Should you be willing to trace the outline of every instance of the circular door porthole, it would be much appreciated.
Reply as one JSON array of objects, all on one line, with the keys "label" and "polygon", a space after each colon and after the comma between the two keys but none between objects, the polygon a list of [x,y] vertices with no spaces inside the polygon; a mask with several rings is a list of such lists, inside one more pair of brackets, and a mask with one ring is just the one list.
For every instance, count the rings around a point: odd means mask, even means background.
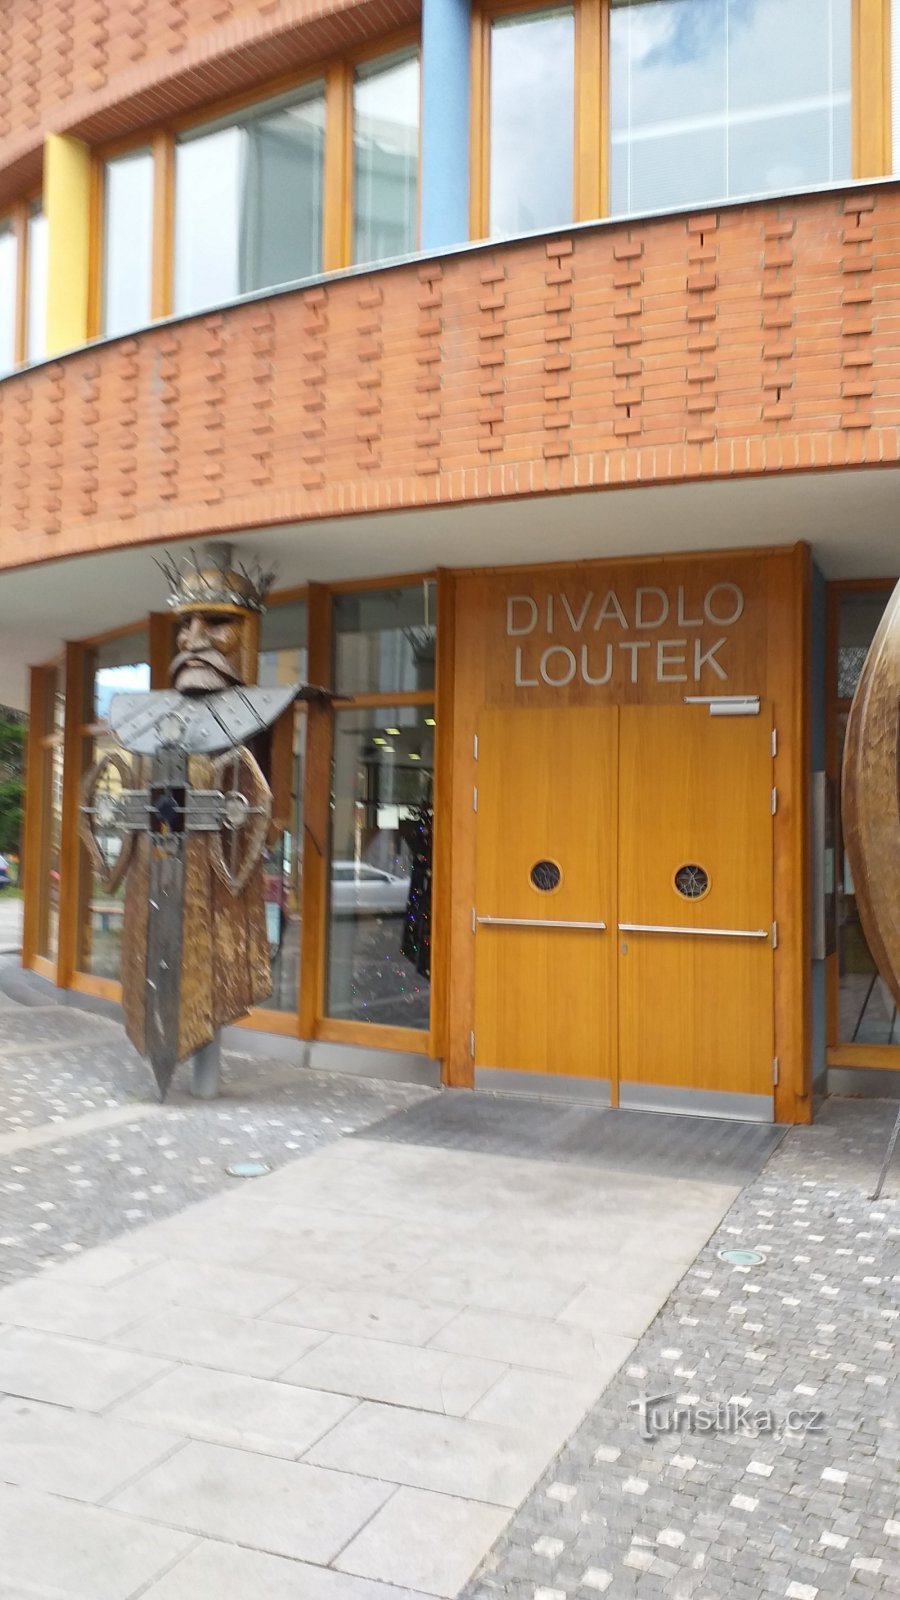
[{"label": "circular door porthole", "polygon": [[532,866],[529,876],[532,887],[540,893],[551,893],[559,887],[561,880],[561,869],[557,863],[548,859],[541,859]]},{"label": "circular door porthole", "polygon": [[678,868],[674,875],[673,881],[676,891],[684,898],[691,900],[700,900],[709,892],[709,879],[708,875],[703,867],[694,863],[687,863]]}]

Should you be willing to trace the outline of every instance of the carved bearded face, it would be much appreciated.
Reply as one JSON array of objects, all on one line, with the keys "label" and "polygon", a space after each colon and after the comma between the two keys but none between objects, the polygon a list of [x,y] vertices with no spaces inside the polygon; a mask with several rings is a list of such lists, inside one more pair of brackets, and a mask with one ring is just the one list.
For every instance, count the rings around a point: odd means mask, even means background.
[{"label": "carved bearded face", "polygon": [[176,639],[178,652],[172,662],[170,677],[173,688],[187,695],[211,693],[243,682],[241,669],[242,625],[240,618],[230,614],[199,610],[185,614],[181,617]]}]

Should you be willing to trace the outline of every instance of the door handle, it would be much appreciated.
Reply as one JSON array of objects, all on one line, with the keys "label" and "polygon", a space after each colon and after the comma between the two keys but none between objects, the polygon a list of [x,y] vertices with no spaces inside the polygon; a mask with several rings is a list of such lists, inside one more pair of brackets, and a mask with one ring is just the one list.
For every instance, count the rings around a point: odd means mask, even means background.
[{"label": "door handle", "polygon": [[591,931],[605,931],[607,926],[603,921],[583,921],[477,916],[476,922],[483,925],[517,927],[569,929]]},{"label": "door handle", "polygon": [[642,924],[627,922],[618,922],[618,931],[637,933],[656,933],[682,935],[697,937],[723,937],[753,939],[770,939],[770,930],[764,929],[749,930],[745,929],[693,927],[670,925]]}]

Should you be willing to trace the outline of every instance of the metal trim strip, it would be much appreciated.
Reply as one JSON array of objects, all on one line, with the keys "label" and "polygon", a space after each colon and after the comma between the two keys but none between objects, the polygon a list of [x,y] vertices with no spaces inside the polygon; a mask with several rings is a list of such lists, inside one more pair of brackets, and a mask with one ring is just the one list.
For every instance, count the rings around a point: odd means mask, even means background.
[{"label": "metal trim strip", "polygon": [[750,939],[767,939],[771,936],[769,930],[752,930],[664,925],[618,922],[618,930],[622,932],[677,934],[694,936],[727,937]]},{"label": "metal trim strip", "polygon": [[668,1085],[657,1085],[619,1081],[619,1105],[621,1109],[672,1114],[688,1114],[735,1121],[774,1122],[774,1098],[772,1094],[748,1094],[725,1091],[704,1090]]},{"label": "metal trim strip", "polygon": [[483,925],[540,928],[570,929],[594,931],[606,931],[607,926],[604,922],[519,918],[511,918],[488,916],[476,916],[476,922]]}]

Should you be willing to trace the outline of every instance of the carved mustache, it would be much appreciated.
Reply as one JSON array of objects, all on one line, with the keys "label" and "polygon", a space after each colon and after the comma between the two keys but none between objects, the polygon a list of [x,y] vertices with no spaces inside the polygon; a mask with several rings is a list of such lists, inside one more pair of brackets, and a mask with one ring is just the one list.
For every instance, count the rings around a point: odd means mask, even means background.
[{"label": "carved mustache", "polygon": [[190,664],[195,664],[210,668],[232,682],[240,681],[233,665],[221,652],[212,647],[192,649],[177,653],[170,667],[170,678],[174,680],[182,668]]}]

